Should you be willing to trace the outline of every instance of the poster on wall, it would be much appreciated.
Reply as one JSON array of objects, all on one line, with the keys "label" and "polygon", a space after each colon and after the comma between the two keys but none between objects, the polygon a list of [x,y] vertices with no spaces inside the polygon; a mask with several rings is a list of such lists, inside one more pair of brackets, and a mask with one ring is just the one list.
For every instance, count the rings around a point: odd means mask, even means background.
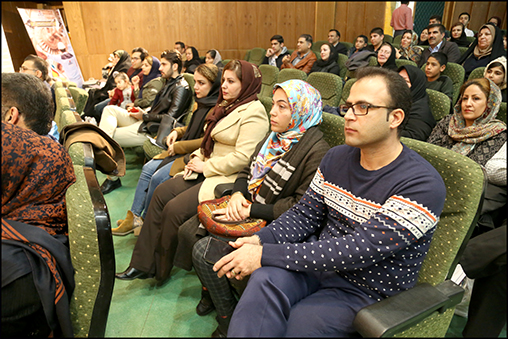
[{"label": "poster on wall", "polygon": [[64,24],[59,10],[45,9],[25,9],[17,8],[37,54],[48,62],[49,66],[49,75],[53,77],[57,77],[74,82],[81,88],[84,80],[69,38],[66,28]]}]

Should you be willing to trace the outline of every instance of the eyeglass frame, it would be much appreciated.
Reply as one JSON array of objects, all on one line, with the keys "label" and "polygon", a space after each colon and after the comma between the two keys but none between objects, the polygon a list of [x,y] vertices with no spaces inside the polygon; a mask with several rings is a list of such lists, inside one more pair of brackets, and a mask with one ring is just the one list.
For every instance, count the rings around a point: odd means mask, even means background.
[{"label": "eyeglass frame", "polygon": [[[351,107],[352,110],[354,115],[357,116],[365,116],[369,113],[369,109],[373,108],[375,109],[380,108],[384,108],[389,109],[393,111],[393,110],[397,109],[397,107],[379,106],[364,102],[357,102],[359,103],[351,104],[345,104],[339,105],[339,114],[341,117],[345,117],[345,116]],[[355,113],[354,105],[355,106],[360,104],[367,105],[365,113],[361,113],[359,114]],[[346,109],[344,113],[343,111],[343,107],[347,107],[347,111]]]},{"label": "eyeglass frame", "polygon": [[19,68],[19,72],[22,72],[22,70],[24,71],[29,70],[36,71],[34,72],[38,71],[38,69],[25,67],[26,66],[20,66]]}]

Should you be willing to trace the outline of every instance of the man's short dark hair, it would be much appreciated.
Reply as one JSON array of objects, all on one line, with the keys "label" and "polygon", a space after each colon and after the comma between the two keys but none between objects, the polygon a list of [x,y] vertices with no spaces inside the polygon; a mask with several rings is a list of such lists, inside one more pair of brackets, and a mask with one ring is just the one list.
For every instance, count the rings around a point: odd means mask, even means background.
[{"label": "man's short dark hair", "polygon": [[459,18],[463,15],[467,15],[468,17],[468,22],[470,19],[470,14],[467,12],[463,12],[459,14],[458,18],[461,19]]},{"label": "man's short dark hair", "polygon": [[175,41],[175,45],[180,45],[183,50],[185,50],[186,47],[184,43],[180,41],[177,41],[176,43]]},{"label": "man's short dark hair", "polygon": [[27,127],[40,135],[47,135],[51,128],[54,110],[54,106],[50,89],[43,81],[34,75],[23,73],[2,73],[2,97],[2,121],[7,111],[12,107],[16,107],[20,115],[24,118],[24,122]]},{"label": "man's short dark hair", "polygon": [[374,28],[370,31],[370,35],[371,34],[375,33],[379,35],[383,35],[384,37],[384,32],[382,28],[380,27],[376,27]]},{"label": "man's short dark hair", "polygon": [[136,53],[134,52],[138,52],[140,53],[140,57],[141,61],[144,61],[145,59],[149,54],[147,50],[141,47],[137,47],[133,49],[131,54]]},{"label": "man's short dark hair", "polygon": [[448,58],[446,54],[442,52],[433,52],[429,57],[429,58],[432,57],[436,59],[436,61],[441,65],[439,66],[445,65],[446,67],[448,60]]},{"label": "man's short dark hair", "polygon": [[313,43],[313,39],[311,35],[309,34],[303,34],[298,38],[304,38],[306,41],[307,42],[311,44]]},{"label": "man's short dark hair", "polygon": [[442,16],[440,15],[432,15],[429,19],[429,21],[434,19],[437,20],[440,24],[442,21]]},{"label": "man's short dark hair", "polygon": [[384,68],[368,66],[359,68],[356,73],[357,80],[358,82],[361,78],[376,77],[382,77],[386,84],[386,87],[391,101],[387,103],[387,106],[402,109],[404,112],[404,119],[398,127],[398,136],[400,137],[401,133],[405,126],[409,117],[412,104],[412,99],[410,90],[404,79],[396,72]]},{"label": "man's short dark hair", "polygon": [[367,45],[368,42],[368,37],[364,35],[360,35],[356,38],[362,38]]},{"label": "man's short dark hair", "polygon": [[280,44],[284,43],[284,38],[280,35],[275,35],[271,37],[270,40],[270,41],[275,40],[277,40]]},{"label": "man's short dark hair", "polygon": [[443,24],[437,23],[433,23],[435,24],[431,24],[427,26],[427,28],[430,34],[430,29],[436,27],[438,27],[441,34],[444,34],[446,30],[446,29]]},{"label": "man's short dark hair", "polygon": [[24,59],[24,61],[32,61],[35,69],[39,70],[42,74],[41,77],[43,81],[47,81],[48,79],[48,65],[47,61],[38,56],[31,54]]},{"label": "man's short dark hair", "polygon": [[337,36],[340,38],[341,37],[340,32],[336,29],[330,29],[329,32],[333,32],[332,31],[336,32]]},{"label": "man's short dark hair", "polygon": [[401,1],[401,5],[404,4],[409,5],[409,2],[411,1]]},{"label": "man's short dark hair", "polygon": [[181,73],[182,68],[183,64],[181,55],[178,51],[174,50],[165,50],[161,55],[161,59],[163,58],[170,62],[172,64],[171,65],[176,63],[178,66],[178,72]]}]

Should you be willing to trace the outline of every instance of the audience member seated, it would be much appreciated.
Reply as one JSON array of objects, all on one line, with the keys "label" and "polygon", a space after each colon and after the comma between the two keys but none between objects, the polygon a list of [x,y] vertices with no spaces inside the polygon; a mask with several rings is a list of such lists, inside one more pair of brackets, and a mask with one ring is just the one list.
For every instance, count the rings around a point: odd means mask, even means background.
[{"label": "audience member seated", "polygon": [[431,24],[427,27],[429,34],[428,40],[429,44],[429,48],[424,50],[421,57],[418,67],[422,67],[426,62],[430,54],[440,51],[448,56],[448,62],[458,63],[461,56],[460,50],[456,44],[445,39],[445,27],[441,24]]},{"label": "audience member seated", "polygon": [[321,47],[321,59],[316,61],[313,65],[311,71],[308,73],[319,72],[332,73],[339,76],[340,71],[340,67],[337,62],[338,56],[337,52],[330,43],[324,43]]},{"label": "audience member seated", "polygon": [[396,59],[403,59],[410,60],[418,64],[420,60],[423,51],[421,47],[414,45],[417,39],[417,35],[411,30],[407,30],[403,32],[400,44],[400,50],[396,50]]},{"label": "audience member seated", "polygon": [[421,46],[429,46],[428,37],[428,28],[424,28],[422,31],[418,40],[418,45]]},{"label": "audience member seated", "polygon": [[108,91],[113,90],[115,86],[114,76],[115,72],[127,72],[131,66],[131,62],[130,55],[124,50],[117,50],[113,52],[113,62],[112,60],[113,67],[107,78],[105,85],[102,88],[98,89],[93,88],[88,91],[89,95],[82,115],[83,119],[87,117],[94,118],[97,123],[99,123],[102,117],[96,113],[95,105],[100,103],[109,98]]},{"label": "audience member seated", "polygon": [[467,36],[464,29],[464,25],[461,22],[457,22],[452,25],[451,30],[451,36],[449,40],[450,41],[455,43],[460,47],[469,47],[470,43],[467,38]]},{"label": "audience member seated", "polygon": [[468,12],[464,12],[458,15],[460,16],[458,17],[459,21],[463,24],[464,28],[464,31],[467,37],[474,37],[474,32],[468,28],[470,21],[470,15]]},{"label": "audience member seated", "polygon": [[507,67],[507,60],[505,56],[501,56],[494,60],[489,63],[485,69],[484,73],[484,77],[491,80],[500,88],[502,96],[502,102],[507,102],[507,75],[506,71]]},{"label": "audience member seated", "polygon": [[447,66],[447,61],[448,59],[445,53],[439,52],[435,52],[429,56],[426,65],[425,70],[425,74],[427,78],[427,88],[435,90],[445,94],[453,101],[453,82],[450,77],[442,74]]},{"label": "audience member seated", "polygon": [[427,142],[450,149],[470,158],[483,166],[495,155],[507,140],[506,123],[496,119],[499,110],[501,99],[501,93],[498,87],[488,78],[470,79],[462,85],[459,98],[454,108],[454,113],[443,118],[436,126],[429,137]]},{"label": "audience member seated", "polygon": [[426,141],[436,124],[435,120],[430,109],[429,98],[426,89],[426,78],[424,72],[418,67],[411,65],[403,65],[398,69],[398,73],[404,78],[411,91],[412,103],[408,119],[401,133],[401,136]]},{"label": "audience member seated", "polygon": [[[440,15],[434,15],[429,18],[429,25],[434,24],[442,24],[442,16]],[[450,37],[450,32],[444,28],[445,31],[445,35],[444,37],[445,39],[449,39]],[[442,26],[444,27],[444,25]],[[429,33],[430,35],[430,32]]]},{"label": "audience member seated", "polygon": [[500,17],[496,16],[492,16],[488,21],[488,23],[491,23],[500,28],[502,23],[502,21]]},{"label": "audience member seated", "polygon": [[180,41],[176,41],[178,42],[175,42],[175,50],[179,52],[180,53],[182,58],[182,62],[184,62],[187,60],[186,51],[186,47],[184,43]]},{"label": "audience member seated", "polygon": [[484,67],[493,60],[501,56],[506,56],[506,52],[504,49],[502,41],[502,35],[500,29],[495,25],[491,23],[488,23],[481,26],[478,32],[478,35],[476,39],[462,56],[458,62],[460,64],[465,68],[465,79],[468,79],[469,75],[475,68]]},{"label": "audience member seated", "polygon": [[[182,66],[182,61],[178,52],[173,50],[166,50],[161,55],[161,64],[160,68],[161,76],[165,81],[165,85],[156,95],[151,105],[146,111],[136,106],[136,113],[131,108],[129,111],[113,106],[107,106],[104,111],[104,119],[98,126],[118,142],[123,147],[127,147],[142,146],[144,142],[147,138],[146,134],[157,132],[157,140],[160,140],[170,132],[173,126],[166,126],[169,124],[173,125],[174,120],[169,121],[165,121],[164,117],[171,117],[175,119],[181,118],[189,106],[192,99],[192,94],[188,84],[180,73]],[[117,188],[121,187],[120,177],[108,176],[101,186],[102,193],[106,194]],[[157,78],[151,81],[157,86]]]},{"label": "audience member seated", "polygon": [[222,69],[224,67],[221,56],[218,50],[212,49],[210,50],[208,50],[205,55],[205,63],[208,64],[212,64],[216,66],[220,69]]},{"label": "audience member seated", "polygon": [[168,150],[163,152],[166,157],[161,156],[151,160],[144,165],[137,185],[132,206],[125,219],[117,221],[118,227],[111,230],[114,235],[126,235],[133,232],[138,236],[154,191],[159,185],[184,169],[184,156],[198,149],[201,143],[204,132],[205,118],[213,111],[219,96],[221,73],[215,65],[203,64],[197,67],[194,76],[195,83],[194,88],[194,95],[197,107],[194,111],[188,126],[175,128],[168,136],[166,140]]},{"label": "audience member seated", "polygon": [[126,105],[134,102],[136,97],[134,91],[134,86],[130,82],[128,77],[126,73],[122,72],[119,72],[114,75],[116,86],[114,90],[114,94],[110,101],[108,105],[115,105],[124,109],[126,109]]},{"label": "audience member seated", "polygon": [[337,55],[340,53],[346,55],[348,51],[347,50],[346,46],[341,43],[340,42],[340,36],[341,38],[340,32],[336,29],[330,29],[329,33],[328,34],[328,41],[332,46]]},{"label": "audience member seated", "polygon": [[384,32],[382,28],[380,27],[374,27],[370,32],[370,37],[371,45],[368,45],[366,49],[373,52],[377,54],[378,51],[383,43],[384,39]]},{"label": "audience member seated", "polygon": [[390,43],[386,42],[384,42],[378,50],[377,55],[377,62],[379,67],[385,68],[391,70],[397,70],[397,66],[395,62],[396,58],[396,50]]},{"label": "audience member seated", "polygon": [[348,58],[350,58],[354,56],[359,52],[363,51],[368,45],[368,38],[364,35],[360,35],[356,38],[354,46],[348,51]]},{"label": "audience member seated", "polygon": [[71,158],[62,145],[45,136],[50,131],[53,108],[51,94],[47,87],[35,75],[18,73],[2,73],[2,163],[1,167],[2,189],[2,336],[6,338],[21,337],[72,337],[73,333],[69,305],[74,287],[74,272],[70,258],[65,200],[66,191],[76,180]]},{"label": "audience member seated", "polygon": [[154,277],[162,285],[170,276],[178,243],[178,227],[188,219],[196,214],[199,202],[214,199],[215,185],[234,182],[239,172],[249,163],[250,157],[259,141],[265,136],[268,130],[268,119],[263,104],[256,98],[261,88],[261,74],[257,66],[243,60],[232,60],[225,66],[219,98],[213,112],[206,120],[207,125],[200,149],[192,153],[183,174],[178,174],[157,187],[150,202],[144,223],[135,246],[129,266],[124,272],[115,274],[118,279],[128,280]]},{"label": "audience member seated", "polygon": [[[247,166],[242,170],[236,179],[231,199],[226,209],[215,212],[224,215],[225,219],[233,221],[248,218],[261,218],[269,222],[277,218],[300,200],[309,186],[320,162],[329,148],[318,126],[322,121],[322,104],[320,92],[305,82],[300,80],[290,80],[274,86],[273,106],[271,112],[271,132],[257,146]],[[204,315],[216,308],[219,325],[214,334],[227,335],[227,329],[237,301],[227,277],[218,278],[211,265],[204,260],[203,256],[209,236],[205,236],[194,245],[192,257],[195,269],[203,285],[202,298],[197,308],[198,315]],[[282,171],[288,174],[283,176]]]},{"label": "audience member seated", "polygon": [[[136,106],[144,109],[150,106],[158,92],[161,90],[164,85],[164,81],[161,77],[160,66],[160,61],[154,56],[147,55],[141,64],[141,73],[132,77],[131,82],[133,83],[136,99],[133,103],[127,105],[127,108]],[[152,82],[155,78],[157,80]]]},{"label": "audience member seated", "polygon": [[312,36],[308,34],[302,34],[299,38],[297,42],[297,49],[293,52],[291,56],[287,55],[282,58],[282,64],[281,69],[289,68],[301,70],[308,74],[310,71],[317,58],[311,48],[313,41]]},{"label": "audience member seated", "polygon": [[286,47],[284,44],[284,38],[280,35],[275,35],[270,38],[271,47],[267,49],[265,56],[261,64],[266,64],[277,67],[277,68],[281,69],[282,61],[285,56],[290,56]]},{"label": "audience member seated", "polygon": [[185,52],[186,56],[186,60],[183,65],[183,69],[182,73],[187,73],[194,74],[195,69],[202,63],[197,50],[195,47],[189,46],[191,47],[187,47]]},{"label": "audience member seated", "polygon": [[[212,268],[221,276],[240,280],[251,274],[249,281],[234,311],[228,330],[228,336],[235,337],[253,336],[264,337],[314,337],[325,336],[344,337],[359,336],[353,326],[353,320],[359,310],[414,286],[444,204],[446,190],[439,173],[423,158],[400,142],[398,131],[411,105],[409,89],[402,78],[395,72],[375,67],[366,67],[361,70],[343,109],[345,116],[345,144],[331,148],[324,157],[307,191],[299,202],[271,223],[250,237],[240,238],[230,243],[236,250],[220,259]],[[411,218],[407,218],[408,208]]]}]

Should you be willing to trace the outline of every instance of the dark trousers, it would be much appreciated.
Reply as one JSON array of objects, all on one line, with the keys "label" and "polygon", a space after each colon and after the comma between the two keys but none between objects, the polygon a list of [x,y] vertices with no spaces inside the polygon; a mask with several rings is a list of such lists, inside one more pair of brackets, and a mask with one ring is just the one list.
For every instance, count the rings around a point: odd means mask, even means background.
[{"label": "dark trousers", "polygon": [[372,304],[376,301],[334,272],[298,272],[267,266],[254,271],[234,311],[228,330],[228,337],[322,337],[328,336],[339,337],[359,336],[353,326],[353,320],[359,310],[364,307]]},{"label": "dark trousers", "polygon": [[131,260],[130,266],[140,270],[154,275],[157,280],[162,281],[168,278],[171,272],[178,243],[178,227],[191,217],[197,213],[198,199],[198,194],[204,177],[201,173],[197,180],[184,180],[182,176],[175,177],[159,185],[154,192],[148,208],[146,218],[135,246]]},{"label": "dark trousers", "polygon": [[394,38],[399,35],[402,35],[405,30],[395,30],[394,33],[393,38]]}]

